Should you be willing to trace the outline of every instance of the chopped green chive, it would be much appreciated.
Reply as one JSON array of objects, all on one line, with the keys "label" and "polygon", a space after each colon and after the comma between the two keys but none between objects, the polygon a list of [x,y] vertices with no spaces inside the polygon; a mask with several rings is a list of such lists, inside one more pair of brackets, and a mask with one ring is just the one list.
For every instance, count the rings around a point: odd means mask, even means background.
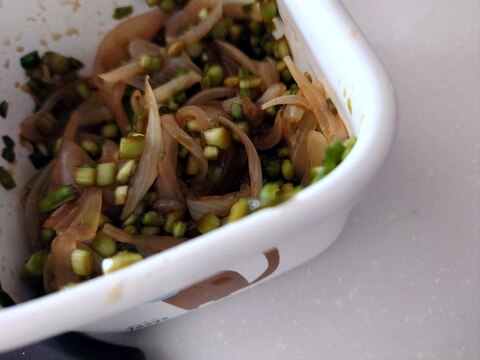
[{"label": "chopped green chive", "polygon": [[197,175],[199,170],[199,166],[195,158],[191,155],[189,155],[187,159],[187,160],[185,168],[185,173],[188,175],[193,176]]},{"label": "chopped green chive", "polygon": [[136,164],[135,160],[128,160],[120,165],[116,178],[116,180],[119,184],[124,185],[128,183],[130,179],[132,172],[132,171]]},{"label": "chopped green chive", "polygon": [[86,165],[88,166],[78,166],[75,170],[75,181],[78,185],[86,187],[95,186],[96,182],[97,171],[96,168]]},{"label": "chopped green chive", "polygon": [[129,5],[130,6],[119,7],[115,8],[113,15],[113,18],[117,20],[124,18],[132,14],[133,10],[133,6]]},{"label": "chopped green chive", "polygon": [[183,221],[179,220],[177,220],[173,225],[172,235],[175,237],[180,238],[184,237],[187,227],[187,223]]},{"label": "chopped green chive", "polygon": [[64,56],[54,52],[50,51],[45,53],[43,61],[53,73],[58,73],[56,74],[64,75],[68,73],[72,69],[70,59]]},{"label": "chopped green chive", "polygon": [[15,153],[14,148],[10,147],[6,147],[2,149],[2,156],[7,162],[12,163],[15,161]]},{"label": "chopped green chive", "polygon": [[2,166],[0,166],[0,183],[5,189],[9,190],[13,189],[17,185],[13,179],[12,175]]},{"label": "chopped green chive", "polygon": [[123,185],[115,188],[115,205],[119,206],[124,205],[125,205],[127,199],[128,193],[128,185]]},{"label": "chopped green chive", "polygon": [[261,1],[260,2],[260,11],[262,19],[266,22],[269,22],[273,20],[278,14],[277,10],[276,1],[274,0],[263,0]]},{"label": "chopped green chive", "polygon": [[142,155],[144,146],[144,135],[139,135],[135,136],[122,137],[120,140],[119,153],[118,157],[120,161],[127,160],[131,160],[139,158]]},{"label": "chopped green chive", "polygon": [[230,211],[230,214],[228,220],[229,222],[233,222],[238,220],[248,215],[250,211],[249,207],[249,203],[247,199],[245,198],[240,198],[232,207]]},{"label": "chopped green chive", "polygon": [[152,72],[157,71],[159,71],[163,66],[163,61],[160,57],[147,55],[148,54],[145,54],[141,56],[140,61],[140,65],[144,70]]},{"label": "chopped green chive", "polygon": [[283,160],[281,168],[282,174],[285,179],[289,181],[293,178],[294,174],[294,170],[292,162],[288,159],[284,159],[286,160]]},{"label": "chopped green chive", "polygon": [[212,65],[207,68],[204,74],[204,78],[202,80],[202,84],[204,81],[209,84],[209,85],[204,87],[216,87],[220,85],[222,83],[224,74],[223,69],[220,65]]},{"label": "chopped green chive", "polygon": [[152,226],[144,226],[140,228],[140,233],[144,235],[149,235],[151,236],[158,235],[161,233],[161,229],[160,227]]},{"label": "chopped green chive", "polygon": [[37,68],[40,64],[41,60],[39,56],[38,51],[34,51],[25,55],[20,58],[20,63],[22,67],[26,70]]},{"label": "chopped green chive", "polygon": [[71,254],[71,263],[72,269],[74,273],[80,276],[90,276],[93,271],[93,265],[94,265],[92,253],[88,250],[80,249],[74,249]]},{"label": "chopped green chive", "polygon": [[243,112],[243,104],[242,104],[238,102],[233,102],[230,107],[230,115],[234,121],[239,121],[243,120],[244,115]]},{"label": "chopped green chive", "polygon": [[30,279],[40,279],[43,277],[43,273],[44,267],[48,257],[48,252],[44,250],[40,250],[33,253],[24,265],[22,273],[23,276]]},{"label": "chopped green chive", "polygon": [[74,199],[78,195],[72,185],[61,187],[47,194],[48,195],[39,201],[38,207],[41,212],[49,212]]},{"label": "chopped green chive", "polygon": [[55,237],[56,236],[56,232],[52,229],[42,228],[41,231],[41,238],[42,242],[47,243],[51,242]]},{"label": "chopped green chive", "polygon": [[7,117],[9,105],[7,101],[6,102],[5,100],[0,103],[0,116],[4,118],[5,119]]},{"label": "chopped green chive", "polygon": [[101,256],[105,258],[113,256],[117,250],[117,246],[115,241],[104,233],[100,231],[96,235],[92,241],[90,245],[93,249],[95,251]]},{"label": "chopped green chive", "polygon": [[6,147],[9,148],[14,148],[15,144],[14,140],[9,136],[7,135],[3,135],[2,138]]},{"label": "chopped green chive", "polygon": [[204,234],[213,230],[220,227],[221,225],[221,221],[217,216],[212,213],[205,213],[197,222],[197,229],[200,233]]},{"label": "chopped green chive", "polygon": [[91,140],[83,140],[80,144],[81,147],[93,158],[97,157],[100,153],[100,148],[98,144],[95,141]]},{"label": "chopped green chive", "polygon": [[216,146],[220,149],[225,150],[229,148],[231,144],[231,136],[229,131],[224,127],[219,127],[207,130],[203,134],[207,145]]},{"label": "chopped green chive", "polygon": [[113,139],[118,137],[120,133],[120,131],[118,125],[114,123],[110,123],[112,124],[107,124],[102,127],[102,136],[108,139]]},{"label": "chopped green chive", "polygon": [[89,88],[88,88],[87,84],[82,82],[77,85],[76,88],[77,91],[84,100],[86,100],[90,97],[91,93]]},{"label": "chopped green chive", "polygon": [[141,221],[143,225],[150,226],[160,226],[164,225],[165,221],[165,218],[161,215],[155,211],[152,210],[144,214]]},{"label": "chopped green chive", "polygon": [[107,162],[109,163],[99,163],[97,166],[97,170],[96,185],[99,186],[107,186],[113,184],[115,181],[117,173],[117,169],[118,167],[116,163],[112,162]]},{"label": "chopped green chive", "polygon": [[37,129],[43,136],[47,136],[51,135],[54,131],[57,125],[56,123],[56,119],[54,117],[51,113],[47,113],[37,118],[36,123],[36,125],[35,123]]},{"label": "chopped green chive", "polygon": [[170,233],[172,233],[174,224],[177,220],[181,220],[183,216],[183,212],[179,210],[175,210],[166,214],[166,221],[164,227],[165,232]]},{"label": "chopped green chive", "polygon": [[134,263],[143,259],[142,255],[135,253],[128,252],[124,251],[120,251],[111,257],[107,258],[102,261],[102,270],[103,274],[108,274],[118,270]]},{"label": "chopped green chive", "polygon": [[219,148],[215,146],[208,145],[204,147],[204,158],[209,161],[213,161],[217,160],[220,152]]}]

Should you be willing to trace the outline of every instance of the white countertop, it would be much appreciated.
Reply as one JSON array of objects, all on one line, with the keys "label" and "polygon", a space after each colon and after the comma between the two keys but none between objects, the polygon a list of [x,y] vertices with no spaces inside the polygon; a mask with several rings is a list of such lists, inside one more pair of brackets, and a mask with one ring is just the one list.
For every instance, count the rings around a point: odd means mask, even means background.
[{"label": "white countertop", "polygon": [[479,0],[463,0],[454,3],[448,0],[342,0],[369,39],[389,71],[397,90],[400,114],[397,139],[389,160],[364,199],[353,211],[345,229],[336,242],[322,255],[294,270],[262,285],[158,326],[125,335],[111,335],[103,338],[123,344],[141,346],[149,359],[306,359],[479,359],[480,286],[479,179],[479,102],[479,6]]}]

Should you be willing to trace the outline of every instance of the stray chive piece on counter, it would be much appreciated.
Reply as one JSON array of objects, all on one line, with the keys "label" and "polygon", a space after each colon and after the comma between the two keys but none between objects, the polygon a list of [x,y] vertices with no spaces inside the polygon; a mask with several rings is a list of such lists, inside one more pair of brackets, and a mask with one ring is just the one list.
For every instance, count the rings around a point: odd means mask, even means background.
[{"label": "stray chive piece on counter", "polygon": [[10,190],[16,187],[16,184],[13,178],[7,170],[2,166],[0,166],[0,183],[6,190]]},{"label": "stray chive piece on counter", "polygon": [[130,6],[119,7],[115,8],[113,15],[113,18],[117,20],[124,18],[132,14],[133,10],[133,6],[129,5]]},{"label": "stray chive piece on counter", "polygon": [[7,117],[9,105],[9,103],[5,100],[0,103],[0,116],[4,118],[5,119]]},{"label": "stray chive piece on counter", "polygon": [[5,146],[6,147],[2,149],[2,157],[7,161],[11,163],[15,162],[15,152],[14,150],[15,142],[7,135],[2,136]]},{"label": "stray chive piece on counter", "polygon": [[90,276],[93,271],[94,262],[92,253],[88,250],[78,249],[74,249],[71,254],[71,263],[72,269],[74,273],[80,276]]},{"label": "stray chive piece on counter", "polygon": [[71,200],[75,198],[77,194],[73,186],[69,185],[57,189],[51,192],[39,202],[38,207],[41,212],[48,212],[52,211]]},{"label": "stray chive piece on counter", "polygon": [[108,274],[118,270],[134,263],[143,259],[142,255],[125,251],[121,251],[111,257],[107,258],[102,261],[102,270],[103,274]]}]

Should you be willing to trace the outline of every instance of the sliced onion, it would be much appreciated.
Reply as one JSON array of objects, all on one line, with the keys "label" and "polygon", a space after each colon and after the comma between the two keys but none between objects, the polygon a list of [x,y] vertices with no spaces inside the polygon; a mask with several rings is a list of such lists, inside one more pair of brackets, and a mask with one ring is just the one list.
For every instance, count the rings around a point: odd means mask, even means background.
[{"label": "sliced onion", "polygon": [[[162,131],[163,141],[164,153],[160,158],[157,166],[158,174],[156,181],[156,187],[159,199],[155,206],[159,211],[168,212],[169,203],[179,206],[179,209],[184,210],[185,208],[185,200],[176,174],[178,150],[178,144],[172,136],[166,131]],[[162,118],[162,125],[171,118],[171,121],[174,121],[172,115],[164,115]]]},{"label": "sliced onion", "polygon": [[145,80],[145,103],[148,109],[148,123],[145,136],[145,143],[143,153],[140,159],[136,170],[132,177],[130,186],[128,190],[128,195],[127,200],[121,215],[122,220],[125,220],[134,210],[156,179],[158,172],[156,164],[158,164],[160,157],[163,152],[162,125],[161,118],[159,114],[153,91],[148,81],[148,75]]},{"label": "sliced onion", "polygon": [[82,115],[79,126],[88,126],[97,125],[104,121],[113,117],[112,113],[108,107],[103,105],[92,104],[86,101],[80,105],[77,109]]},{"label": "sliced onion", "polygon": [[261,106],[262,110],[265,110],[270,107],[279,105],[283,105],[292,104],[297,106],[301,106],[307,109],[309,109],[310,105],[305,99],[304,97],[297,95],[285,95],[283,96],[277,97],[269,101],[268,101]]},{"label": "sliced onion", "polygon": [[266,150],[271,148],[278,144],[281,141],[283,133],[283,127],[284,119],[282,111],[278,111],[275,120],[273,127],[265,134],[259,134],[253,138],[253,142],[257,150]]},{"label": "sliced onion", "polygon": [[98,48],[94,62],[93,69],[94,77],[99,74],[103,73],[117,66],[128,57],[128,47],[131,41],[135,39],[141,39],[150,40],[158,33],[163,26],[166,18],[164,13],[158,9],[136,16],[130,18],[122,22],[109,33],[104,39]]},{"label": "sliced onion", "polygon": [[127,115],[123,107],[122,101],[126,88],[126,83],[122,82],[118,82],[111,89],[104,86],[100,87],[100,93],[105,103],[109,108],[112,112],[123,136],[127,135],[131,128],[131,126]]},{"label": "sliced onion", "polygon": [[[220,0],[191,0],[184,8],[173,15],[168,21],[166,25],[165,37],[168,44],[169,44],[175,41],[180,43],[189,44],[198,41],[208,34],[213,27],[221,18],[223,13],[222,4]],[[208,9],[209,13],[207,17],[200,21],[198,17],[198,14],[201,9]],[[188,30],[184,31],[185,27]]]},{"label": "sliced onion", "polygon": [[178,124],[182,129],[185,127],[187,122],[191,120],[195,120],[197,122],[200,132],[212,128],[214,124],[205,111],[201,107],[191,105],[187,105],[180,108],[177,112],[175,117]]},{"label": "sliced onion", "polygon": [[108,140],[105,140],[102,146],[102,150],[100,158],[100,162],[118,162],[118,159],[119,145],[115,142],[111,140],[107,139]]},{"label": "sliced onion", "polygon": [[174,78],[168,82],[156,88],[153,93],[157,102],[160,103],[167,101],[170,97],[177,93],[188,89],[195,84],[200,82],[202,78],[198,73],[191,71],[190,70],[187,74],[178,76]]},{"label": "sliced onion", "polygon": [[76,188],[79,188],[75,181],[75,171],[77,166],[88,164],[94,164],[93,160],[89,156],[81,146],[69,139],[62,140],[62,144],[54,163],[54,167],[51,182],[51,189],[63,186],[72,185]]},{"label": "sliced onion", "polygon": [[136,38],[129,42],[128,46],[128,50],[129,54],[132,59],[139,59],[142,55],[159,56],[163,55],[163,49],[155,43],[148,41],[144,39]]},{"label": "sliced onion", "polygon": [[302,179],[309,167],[309,160],[307,151],[306,140],[309,131],[317,129],[317,122],[313,112],[308,112],[295,126],[292,134],[287,140],[290,152],[290,157],[295,173],[296,179]]},{"label": "sliced onion", "polygon": [[285,84],[281,83],[276,83],[271,85],[270,85],[260,98],[256,101],[256,105],[260,107],[261,107],[267,102],[283,95],[287,88]]},{"label": "sliced onion", "polygon": [[309,104],[318,122],[320,129],[330,143],[336,139],[345,139],[349,136],[343,123],[338,121],[330,111],[325,97],[321,93],[317,87],[310,83],[295,65],[290,57],[286,56],[284,60],[289,70]]},{"label": "sliced onion", "polygon": [[311,168],[321,166],[323,162],[324,151],[328,144],[327,140],[323,134],[315,130],[312,130],[307,133],[306,143],[309,161],[309,167]]},{"label": "sliced onion", "polygon": [[306,111],[304,107],[300,107],[296,105],[290,104],[285,107],[284,113],[284,117],[286,121],[296,123],[300,121],[303,117]]},{"label": "sliced onion", "polygon": [[247,155],[248,161],[251,191],[251,195],[253,198],[257,198],[262,186],[262,170],[259,156],[252,142],[248,136],[234,123],[225,117],[219,116],[218,119],[219,123],[230,129],[234,134],[238,137],[245,147]]},{"label": "sliced onion", "polygon": [[236,90],[232,88],[224,87],[219,87],[203,90],[196,94],[187,101],[185,105],[203,105],[215,100],[223,98],[232,97],[236,95]]},{"label": "sliced onion", "polygon": [[176,200],[168,199],[159,199],[154,205],[153,207],[158,211],[164,214],[174,210],[179,210],[184,211],[186,206],[182,203]]},{"label": "sliced onion", "polygon": [[77,283],[79,280],[79,276],[74,273],[71,264],[71,254],[76,248],[76,240],[72,234],[64,233],[64,234],[56,236],[51,245],[51,263],[53,276],[53,280],[51,286],[55,291],[71,283]]},{"label": "sliced onion", "polygon": [[262,80],[262,86],[268,87],[280,81],[280,74],[277,70],[275,61],[272,58],[268,57],[263,61],[257,63],[258,70],[258,74]]},{"label": "sliced onion", "polygon": [[227,3],[223,5],[223,12],[225,17],[227,17],[238,20],[248,20],[256,22],[262,22],[262,19],[260,11],[260,7],[258,3],[250,4],[250,8],[248,12],[245,12],[244,9],[245,3],[240,2],[238,3]]},{"label": "sliced onion", "polygon": [[171,236],[162,236],[140,235],[133,235],[126,232],[110,224],[105,224],[103,228],[103,232],[117,241],[123,243],[131,244],[141,248],[145,248],[159,252],[163,251],[180,244],[186,240],[185,238],[178,238]]},{"label": "sliced onion", "polygon": [[99,77],[106,83],[111,85],[121,81],[126,82],[131,78],[136,75],[144,72],[144,70],[136,60],[132,62],[128,63],[106,73],[100,74]]},{"label": "sliced onion", "polygon": [[233,45],[230,44],[224,41],[217,40],[213,43],[218,47],[220,55],[230,58],[253,74],[260,76],[257,62],[251,59],[244,53],[239,49]]},{"label": "sliced onion", "polygon": [[185,147],[192,155],[195,159],[199,167],[199,171],[196,177],[197,180],[204,179],[207,173],[208,169],[208,163],[203,154],[203,149],[191,136],[181,129],[173,117],[165,117],[162,125],[167,132],[179,143]]},{"label": "sliced onion", "polygon": [[211,196],[197,197],[191,192],[187,198],[187,203],[190,214],[194,220],[197,220],[207,213],[212,213],[219,217],[224,217],[229,214],[232,206],[242,197],[248,197],[250,194],[250,189],[248,185],[242,187],[240,191],[218,196]]}]

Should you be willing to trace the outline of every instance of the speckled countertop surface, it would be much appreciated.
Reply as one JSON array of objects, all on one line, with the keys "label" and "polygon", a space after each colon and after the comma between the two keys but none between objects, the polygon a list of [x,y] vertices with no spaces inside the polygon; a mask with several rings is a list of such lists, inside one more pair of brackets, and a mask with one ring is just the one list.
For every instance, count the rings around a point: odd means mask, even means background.
[{"label": "speckled countertop surface", "polygon": [[480,256],[479,237],[479,102],[479,0],[463,0],[453,4],[448,0],[342,0],[370,40],[389,72],[396,87],[400,110],[398,136],[388,162],[361,203],[355,208],[343,233],[330,249],[314,260],[265,284],[167,323],[131,334],[104,337],[115,342],[140,346],[150,359],[306,359],[480,359],[479,332],[480,307],[479,292]]}]

